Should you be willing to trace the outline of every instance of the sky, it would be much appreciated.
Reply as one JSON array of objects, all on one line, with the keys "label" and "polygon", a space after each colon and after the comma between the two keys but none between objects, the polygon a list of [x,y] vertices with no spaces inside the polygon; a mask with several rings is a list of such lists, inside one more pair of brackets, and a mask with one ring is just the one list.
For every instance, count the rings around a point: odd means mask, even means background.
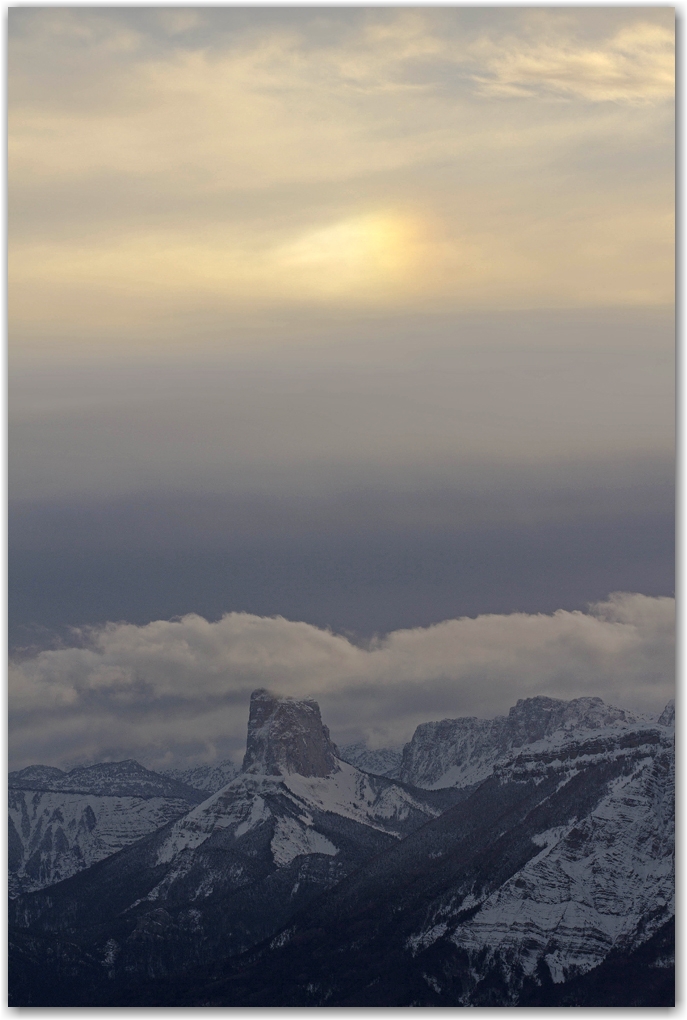
[{"label": "sky", "polygon": [[[180,762],[240,753],[250,686],[275,686],[280,657],[293,691],[318,695],[337,739],[404,740],[425,717],[505,711],[526,690],[569,697],[591,691],[586,626],[602,634],[621,626],[589,606],[632,605],[645,622],[625,621],[654,665],[619,680],[624,651],[609,643],[598,687],[629,707],[659,712],[672,682],[667,619],[673,594],[674,394],[674,11],[669,8],[45,8],[13,8],[9,15],[10,644],[16,667],[12,755],[21,763],[58,764],[125,756]],[[565,667],[531,674],[511,624],[547,628],[569,620]],[[488,621],[503,659],[481,672],[461,657],[461,637],[476,619]],[[191,655],[171,694],[161,679],[167,643],[206,633],[211,661]],[[233,642],[244,629],[276,645],[269,667],[238,668]],[[390,686],[375,663],[405,640],[414,641],[413,667]],[[350,664],[317,673],[310,648],[318,642]],[[436,641],[456,659],[431,696]],[[289,650],[301,640],[304,666],[299,680]],[[206,676],[220,676],[226,711],[209,708],[221,694]],[[159,665],[143,668],[160,633]],[[510,635],[513,684],[503,679]]]}]

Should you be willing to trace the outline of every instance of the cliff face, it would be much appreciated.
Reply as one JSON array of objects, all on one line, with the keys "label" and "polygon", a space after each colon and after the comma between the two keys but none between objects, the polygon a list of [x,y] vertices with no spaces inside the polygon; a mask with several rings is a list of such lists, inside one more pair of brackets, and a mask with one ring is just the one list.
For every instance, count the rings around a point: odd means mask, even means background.
[{"label": "cliff face", "polygon": [[326,777],[338,771],[338,750],[330,738],[329,730],[322,722],[318,704],[312,699],[298,700],[274,694],[264,689],[258,689],[251,695],[247,740],[247,748],[243,764],[243,772],[248,774],[279,775],[297,774],[307,777]]},{"label": "cliff face", "polygon": [[9,883],[10,895],[40,889],[65,879],[105,858],[182,815],[203,799],[203,794],[172,778],[154,773],[131,759],[74,769],[67,773],[53,767],[33,766],[10,774],[8,795]]},{"label": "cliff face", "polygon": [[615,726],[622,728],[636,724],[637,719],[631,712],[605,705],[600,698],[580,698],[567,701],[545,697],[518,700],[507,715],[489,720],[466,717],[422,724],[418,726],[410,743],[404,749],[400,775],[401,781],[424,788],[460,787],[479,782],[491,774],[497,762],[512,750],[544,740],[564,741],[571,733],[585,733]]}]

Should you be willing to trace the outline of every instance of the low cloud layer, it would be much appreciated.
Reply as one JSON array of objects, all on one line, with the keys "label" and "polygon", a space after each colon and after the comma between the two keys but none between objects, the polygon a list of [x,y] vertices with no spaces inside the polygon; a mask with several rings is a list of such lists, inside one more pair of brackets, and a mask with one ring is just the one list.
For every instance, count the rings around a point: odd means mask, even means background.
[{"label": "low cloud layer", "polygon": [[430,627],[396,631],[361,648],[344,637],[304,623],[232,612],[213,624],[196,615],[144,625],[112,624],[80,633],[82,646],[47,651],[10,667],[10,752],[12,769],[39,762],[61,766],[110,758],[135,757],[154,767],[242,754],[250,694],[261,685],[285,694],[314,696],[320,702],[324,718],[339,743],[363,738],[377,746],[404,742],[421,721],[470,714],[487,717],[506,712],[518,698],[543,694],[566,698],[587,695],[640,711],[659,712],[674,692],[674,599],[617,592],[585,613],[487,615],[446,621]]}]

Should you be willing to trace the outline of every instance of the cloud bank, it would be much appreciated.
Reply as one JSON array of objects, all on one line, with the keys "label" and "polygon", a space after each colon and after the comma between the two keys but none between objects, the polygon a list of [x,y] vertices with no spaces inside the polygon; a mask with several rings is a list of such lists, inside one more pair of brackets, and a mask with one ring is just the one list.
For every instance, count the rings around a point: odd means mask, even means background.
[{"label": "cloud bank", "polygon": [[10,667],[10,755],[13,769],[37,762],[60,765],[112,758],[135,757],[154,767],[242,754],[250,694],[261,685],[286,694],[314,696],[321,703],[324,718],[340,743],[362,738],[377,746],[404,742],[421,721],[470,714],[487,717],[505,712],[519,698],[543,694],[566,698],[587,695],[641,711],[658,712],[674,692],[674,599],[617,592],[585,613],[560,610],[552,614],[487,615],[450,620],[425,628],[398,630],[361,647],[345,637],[302,622],[232,613],[213,623],[197,615],[136,626],[122,622],[80,632],[82,646],[45,651]]}]

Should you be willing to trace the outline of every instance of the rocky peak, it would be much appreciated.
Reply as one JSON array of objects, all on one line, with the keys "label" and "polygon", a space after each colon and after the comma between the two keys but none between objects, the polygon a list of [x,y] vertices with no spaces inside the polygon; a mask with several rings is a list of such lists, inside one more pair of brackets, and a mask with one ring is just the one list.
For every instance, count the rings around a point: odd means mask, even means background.
[{"label": "rocky peak", "polygon": [[338,770],[338,750],[331,740],[328,728],[322,723],[319,706],[313,699],[299,700],[278,695],[264,689],[258,689],[251,695],[246,754],[242,767],[245,773],[276,775],[295,773],[305,776],[327,776]]},{"label": "rocky peak", "polygon": [[405,782],[422,787],[441,785],[467,785],[481,780],[491,773],[496,761],[505,754],[556,735],[558,739],[592,730],[598,730],[617,723],[631,725],[638,721],[632,713],[606,704],[599,697],[582,697],[569,701],[543,696],[518,700],[507,715],[488,720],[466,717],[422,724],[418,726],[411,742],[404,747],[400,778]]},{"label": "rocky peak", "polygon": [[673,698],[667,704],[658,719],[658,724],[665,726],[673,726],[675,723],[675,703]]},{"label": "rocky peak", "polygon": [[504,727],[507,747],[516,747],[543,739],[558,730],[591,729],[598,729],[617,722],[632,723],[636,721],[635,717],[627,711],[607,705],[598,697],[582,697],[568,701],[542,696],[518,700],[515,706],[511,708]]},{"label": "rocky peak", "polygon": [[561,700],[542,696],[520,700],[510,710],[504,727],[506,739],[503,743],[507,746],[521,746],[541,739],[559,726],[560,720],[567,703]]}]

